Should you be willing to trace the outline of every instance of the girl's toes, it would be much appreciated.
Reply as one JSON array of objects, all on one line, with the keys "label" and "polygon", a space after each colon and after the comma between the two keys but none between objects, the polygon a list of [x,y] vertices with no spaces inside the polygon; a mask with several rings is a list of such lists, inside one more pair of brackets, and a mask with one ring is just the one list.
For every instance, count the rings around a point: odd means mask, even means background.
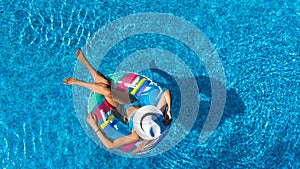
[{"label": "girl's toes", "polygon": [[80,53],[80,51],[79,48],[76,52],[76,53],[77,58]]},{"label": "girl's toes", "polygon": [[73,81],[72,78],[67,78],[64,80],[64,84],[72,84]]},{"label": "girl's toes", "polygon": [[67,78],[65,79],[64,80],[64,84],[67,84],[68,78]]}]

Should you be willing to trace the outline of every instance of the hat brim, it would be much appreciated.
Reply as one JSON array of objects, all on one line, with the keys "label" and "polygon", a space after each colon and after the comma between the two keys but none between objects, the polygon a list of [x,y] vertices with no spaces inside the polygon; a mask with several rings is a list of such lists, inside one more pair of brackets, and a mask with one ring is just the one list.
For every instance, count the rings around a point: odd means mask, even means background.
[{"label": "hat brim", "polygon": [[[157,107],[149,105],[150,106],[143,106],[142,108],[138,109],[134,116],[133,120],[134,128],[139,136],[143,139],[146,140],[152,140],[158,138],[160,135],[162,130],[160,126],[162,126],[156,123],[158,121],[162,123],[162,122],[160,119],[161,116],[163,116],[163,114]],[[158,130],[154,130],[157,132],[153,134],[155,135],[148,134],[151,132],[147,130],[149,130],[152,128],[156,128],[159,127],[160,129]],[[155,120],[156,122],[154,122],[153,118],[157,120]]]}]

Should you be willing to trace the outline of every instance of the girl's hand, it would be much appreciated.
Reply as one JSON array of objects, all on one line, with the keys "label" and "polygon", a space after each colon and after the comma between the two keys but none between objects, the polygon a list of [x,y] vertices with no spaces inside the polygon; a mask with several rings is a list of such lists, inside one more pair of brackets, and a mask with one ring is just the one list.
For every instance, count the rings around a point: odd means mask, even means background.
[{"label": "girl's hand", "polygon": [[167,113],[168,117],[169,115],[171,119],[172,118],[171,111],[172,110],[168,109]]},{"label": "girl's hand", "polygon": [[96,129],[98,128],[97,124],[97,120],[96,116],[92,113],[89,113],[87,119],[87,121],[93,129],[97,128]]},{"label": "girl's hand", "polygon": [[165,118],[163,122],[167,127],[172,121],[172,116],[170,110],[167,110],[169,111],[165,114]]}]

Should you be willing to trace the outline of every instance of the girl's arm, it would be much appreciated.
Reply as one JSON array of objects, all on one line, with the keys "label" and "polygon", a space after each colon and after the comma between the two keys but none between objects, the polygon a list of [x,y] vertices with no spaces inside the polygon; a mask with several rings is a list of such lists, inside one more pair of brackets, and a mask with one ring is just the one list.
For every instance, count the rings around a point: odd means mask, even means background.
[{"label": "girl's arm", "polygon": [[164,118],[164,123],[167,127],[172,121],[172,113],[171,115],[172,100],[170,90],[166,90],[161,97],[161,98],[158,103],[157,105],[157,109],[158,107],[163,113],[167,105],[167,111],[168,112],[164,113],[165,119]]},{"label": "girl's arm", "polygon": [[168,108],[168,112],[167,113],[170,117],[171,119],[172,117],[171,112],[171,108],[172,104],[171,106],[172,102],[171,100],[172,98],[171,97],[170,90],[166,90],[164,93],[164,97],[165,97]]},{"label": "girl's arm", "polygon": [[129,144],[137,141],[140,139],[136,132],[134,130],[130,135],[119,138],[113,141],[106,137],[103,133],[99,128],[97,125],[96,118],[94,114],[90,113],[89,112],[88,118],[87,120],[96,133],[98,137],[102,142],[106,148],[111,149],[121,147],[121,146]]}]

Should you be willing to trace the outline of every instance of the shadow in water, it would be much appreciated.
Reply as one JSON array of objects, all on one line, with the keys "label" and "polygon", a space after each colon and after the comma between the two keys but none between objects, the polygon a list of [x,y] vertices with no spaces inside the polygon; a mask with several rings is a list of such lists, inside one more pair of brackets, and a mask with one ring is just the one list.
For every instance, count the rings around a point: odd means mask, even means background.
[{"label": "shadow in water", "polygon": [[[180,106],[180,92],[178,85],[182,82],[188,82],[192,80],[196,80],[199,89],[198,100],[200,102],[200,106],[197,119],[192,129],[192,130],[196,130],[200,133],[203,127],[210,109],[211,103],[211,81],[214,81],[219,87],[226,88],[221,82],[215,79],[204,76],[189,77],[185,78],[180,78],[176,80],[170,75],[164,71],[156,68],[155,62],[151,62],[149,65],[152,74],[157,74],[158,76],[153,75],[153,79],[152,80],[156,82],[160,86],[165,89],[167,88],[171,90],[172,98],[172,110],[175,110],[172,112],[175,118],[178,114],[177,110],[179,110]],[[234,89],[227,89],[226,100],[225,105],[222,117],[220,121],[219,125],[222,125],[227,118],[231,118],[238,114],[243,114],[245,110],[245,106],[244,103]],[[192,88],[188,90],[193,90]],[[160,79],[163,78],[163,80]]]}]

